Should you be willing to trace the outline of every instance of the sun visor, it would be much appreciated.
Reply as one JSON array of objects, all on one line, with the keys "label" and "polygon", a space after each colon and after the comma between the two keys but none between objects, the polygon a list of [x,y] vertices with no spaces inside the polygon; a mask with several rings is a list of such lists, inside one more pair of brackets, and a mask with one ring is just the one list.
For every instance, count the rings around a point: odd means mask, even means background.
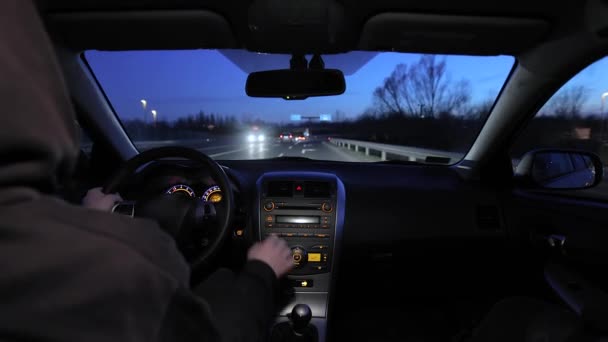
[{"label": "sun visor", "polygon": [[224,17],[212,12],[203,10],[195,11],[139,11],[117,12],[77,12],[48,14],[45,18],[48,30],[55,42],[69,48],[78,49],[121,50],[223,48],[236,48],[236,42],[230,26]]},{"label": "sun visor", "polygon": [[353,46],[347,46],[346,26],[344,8],[340,3],[334,0],[254,0],[249,8],[248,17],[249,36],[247,42],[248,50],[275,53],[287,53],[291,52],[306,53],[320,52],[331,53],[348,51]]},{"label": "sun visor", "polygon": [[358,48],[362,50],[377,50],[445,54],[492,55],[506,54],[515,55],[535,45],[549,33],[550,25],[544,20],[521,18],[491,17],[417,14],[405,13],[383,13],[370,18],[366,23],[363,28]]}]

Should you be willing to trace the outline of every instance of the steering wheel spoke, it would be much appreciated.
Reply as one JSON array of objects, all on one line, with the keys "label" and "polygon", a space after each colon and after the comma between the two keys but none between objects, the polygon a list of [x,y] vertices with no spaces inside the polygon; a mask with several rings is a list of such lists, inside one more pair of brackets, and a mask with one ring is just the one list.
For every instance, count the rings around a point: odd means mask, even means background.
[{"label": "steering wheel spoke", "polygon": [[135,210],[136,202],[134,201],[122,201],[117,203],[112,207],[111,212],[132,217],[135,217]]}]

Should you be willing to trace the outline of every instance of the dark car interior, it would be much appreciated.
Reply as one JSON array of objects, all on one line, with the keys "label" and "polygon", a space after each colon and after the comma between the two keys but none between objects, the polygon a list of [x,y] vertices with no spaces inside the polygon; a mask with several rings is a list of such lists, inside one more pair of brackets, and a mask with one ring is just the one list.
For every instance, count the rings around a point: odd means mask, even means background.
[{"label": "dark car interior", "polygon": [[[586,184],[555,189],[532,182],[532,172],[514,172],[509,151],[541,106],[570,78],[608,52],[608,2],[596,0],[545,3],[525,1],[363,1],[341,0],[287,1],[265,0],[94,1],[40,0],[36,2],[57,51],[82,131],[89,137],[73,181],[64,188],[64,198],[77,204],[89,187],[104,186],[107,192],[119,191],[126,200],[114,210],[121,214],[154,217],[171,232],[189,219],[179,205],[149,199],[177,182],[191,184],[197,193],[217,184],[223,191],[223,204],[213,208],[202,204],[198,224],[215,215],[220,228],[209,237],[193,232],[177,241],[193,268],[193,284],[205,279],[210,270],[222,267],[237,269],[243,264],[247,247],[271,233],[284,237],[292,248],[296,267],[286,281],[285,305],[277,319],[276,330],[289,323],[302,341],[469,341],[480,322],[497,302],[510,297],[530,297],[553,303],[576,313],[599,335],[608,330],[605,320],[608,278],[603,270],[608,264],[605,242],[608,237],[607,201],[585,195],[585,189],[601,184],[605,161],[583,151],[562,152],[582,153],[587,163]],[[462,161],[451,165],[404,162],[355,163],[297,158],[279,158],[255,160],[216,160],[175,146],[138,153],[81,54],[86,51],[210,49],[229,48],[268,53],[329,55],[353,50],[515,56],[516,63],[477,139]],[[305,304],[304,312],[296,311],[295,304]]]}]

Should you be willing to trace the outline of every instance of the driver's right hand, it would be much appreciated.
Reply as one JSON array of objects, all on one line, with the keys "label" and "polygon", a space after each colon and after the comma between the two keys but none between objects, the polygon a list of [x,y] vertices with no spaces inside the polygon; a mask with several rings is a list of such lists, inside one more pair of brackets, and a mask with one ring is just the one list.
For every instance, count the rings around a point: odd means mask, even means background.
[{"label": "driver's right hand", "polygon": [[292,252],[285,240],[279,238],[275,235],[271,235],[262,242],[258,242],[251,247],[248,252],[248,260],[259,260],[269,265],[272,269],[277,277],[280,278],[287,274],[294,266],[292,255]]}]

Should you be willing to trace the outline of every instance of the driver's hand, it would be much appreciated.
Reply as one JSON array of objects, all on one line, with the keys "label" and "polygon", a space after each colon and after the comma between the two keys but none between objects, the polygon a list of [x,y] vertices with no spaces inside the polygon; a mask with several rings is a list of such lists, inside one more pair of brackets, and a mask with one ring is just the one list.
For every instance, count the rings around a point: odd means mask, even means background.
[{"label": "driver's hand", "polygon": [[269,265],[273,270],[279,279],[294,267],[291,250],[288,246],[287,242],[283,239],[281,239],[274,235],[271,235],[266,239],[253,245],[248,252],[248,260],[259,260]]},{"label": "driver's hand", "polygon": [[119,194],[104,194],[101,187],[89,189],[82,201],[83,206],[87,208],[110,212],[114,205],[119,202],[123,200]]}]

